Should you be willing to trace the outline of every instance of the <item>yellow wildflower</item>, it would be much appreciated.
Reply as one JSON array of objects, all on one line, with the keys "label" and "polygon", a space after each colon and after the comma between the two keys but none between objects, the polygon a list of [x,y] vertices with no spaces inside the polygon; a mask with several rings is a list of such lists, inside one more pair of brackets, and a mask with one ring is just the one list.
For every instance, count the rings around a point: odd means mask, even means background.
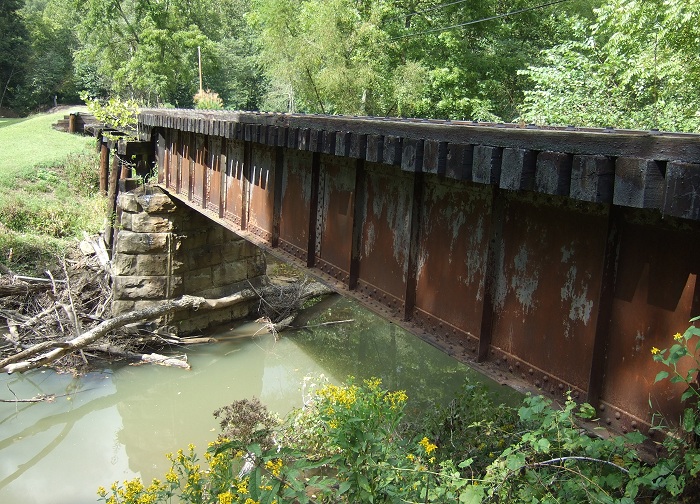
[{"label": "yellow wildflower", "polygon": [[427,437],[424,437],[419,443],[424,449],[426,453],[426,454],[430,455],[437,447],[435,444],[431,443]]},{"label": "yellow wildflower", "polygon": [[654,356],[655,355],[660,353],[660,349],[659,349],[656,347],[652,347],[651,352]]},{"label": "yellow wildflower", "polygon": [[407,396],[404,390],[398,390],[400,391],[391,392],[387,393],[383,400],[387,403],[390,404],[390,408],[393,410],[397,409],[400,405],[406,402]]},{"label": "yellow wildflower", "polygon": [[141,492],[142,492],[144,488],[142,483],[139,478],[134,478],[136,479],[130,481],[126,481],[126,495],[127,499],[132,499],[136,496]]},{"label": "yellow wildflower", "polygon": [[249,494],[248,493],[248,480],[247,478],[237,483],[237,490],[238,494],[243,495]]},{"label": "yellow wildflower", "polygon": [[168,482],[174,483],[178,482],[178,477],[172,467],[171,467],[167,473],[166,473],[165,477]]},{"label": "yellow wildflower", "polygon": [[233,495],[230,491],[226,491],[228,492],[218,494],[218,504],[232,504],[233,502]]},{"label": "yellow wildflower", "polygon": [[266,469],[272,473],[275,477],[278,477],[280,473],[283,463],[281,459],[280,459],[273,460],[268,460],[265,464]]},{"label": "yellow wildflower", "polygon": [[674,340],[679,342],[683,340],[683,335],[679,332],[678,332],[673,336]]},{"label": "yellow wildflower", "polygon": [[260,504],[260,502],[256,500],[250,499],[252,498],[247,498],[244,504]]},{"label": "yellow wildflower", "polygon": [[330,384],[328,384],[317,392],[319,396],[327,400],[334,405],[339,405],[347,407],[353,405],[356,401],[357,386],[351,385],[342,387]]},{"label": "yellow wildflower", "polygon": [[415,460],[415,456],[412,454],[410,453],[406,455],[406,458],[412,462]]},{"label": "yellow wildflower", "polygon": [[372,379],[368,379],[364,380],[365,385],[372,391],[376,391],[380,386],[382,382],[381,378],[370,378]]}]

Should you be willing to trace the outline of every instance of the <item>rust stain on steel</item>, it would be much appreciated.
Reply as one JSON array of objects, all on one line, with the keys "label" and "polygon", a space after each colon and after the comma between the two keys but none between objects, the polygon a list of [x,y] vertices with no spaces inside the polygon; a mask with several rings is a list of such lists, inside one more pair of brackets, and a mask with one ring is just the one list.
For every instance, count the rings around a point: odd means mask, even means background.
[{"label": "rust stain on steel", "polygon": [[207,172],[208,150],[207,139],[202,135],[197,134],[195,138],[195,150],[194,177],[192,183],[192,194],[191,199],[196,203],[203,205],[205,200],[206,182]]},{"label": "rust stain on steel", "polygon": [[479,335],[483,306],[485,277],[486,273],[492,191],[489,186],[466,184],[435,178],[427,178],[423,193],[424,197],[417,265],[416,311],[422,318],[436,318],[429,324],[440,326],[442,321],[463,333]]},{"label": "rust stain on steel", "polygon": [[356,173],[354,160],[324,155],[321,158],[321,177],[323,190],[319,204],[322,209],[321,215],[324,217],[320,223],[320,247],[317,251],[320,269],[325,272],[334,276],[345,278],[349,274],[351,254],[353,217],[354,213],[353,199]]},{"label": "rust stain on steel", "polygon": [[191,183],[193,166],[194,162],[193,157],[194,147],[194,135],[191,133],[182,133],[182,153],[180,157],[179,182],[178,189],[178,193],[181,194],[191,200],[192,196],[192,187]]},{"label": "rust stain on steel", "polygon": [[308,243],[312,170],[312,152],[290,151],[285,152],[285,168],[282,183],[282,204],[280,224],[280,247],[284,250],[301,259],[306,260]]},{"label": "rust stain on steel", "polygon": [[[648,403],[650,399],[654,410],[663,411],[669,421],[674,422],[680,417],[682,406],[678,399],[684,390],[682,386],[670,384],[666,381],[654,384],[655,375],[664,368],[652,360],[651,347],[668,348],[673,344],[673,333],[683,333],[688,326],[690,317],[698,314],[700,291],[697,278],[700,243],[696,233],[655,228],[644,224],[628,224],[624,225],[618,261],[619,266],[613,304],[611,332],[614,336],[609,343],[602,399],[608,405],[612,404],[649,422],[651,418]],[[614,411],[607,407],[606,416],[615,421]]]},{"label": "rust stain on steel", "polygon": [[[397,308],[396,303],[405,299],[407,275],[407,265],[410,243],[410,227],[413,187],[413,176],[404,172],[398,172],[390,166],[371,163],[366,164],[365,188],[360,189],[366,191],[366,204],[364,215],[362,246],[360,250],[359,286],[378,301],[383,301],[391,308]],[[395,299],[385,301],[386,294]]]},{"label": "rust stain on steel", "polygon": [[249,225],[254,234],[269,242],[272,235],[274,200],[274,189],[275,182],[274,177],[275,155],[274,148],[256,144],[252,151],[250,190]]},{"label": "rust stain on steel", "polygon": [[179,154],[181,150],[179,142],[179,132],[176,130],[167,129],[168,147],[166,151],[168,154],[166,158],[168,163],[165,167],[165,177],[166,187],[172,190],[177,190],[177,187],[179,172],[180,155]]},{"label": "rust stain on steel", "polygon": [[241,222],[243,190],[244,170],[244,144],[240,141],[229,140],[227,143],[227,160],[225,174],[225,192],[224,217],[240,227]]},{"label": "rust stain on steel", "polygon": [[[210,157],[209,168],[207,171],[206,205],[209,210],[214,211],[217,215],[222,216],[223,212],[222,184],[223,180],[222,175],[222,148],[225,149],[225,141],[219,137],[210,137]],[[225,154],[223,154],[223,161],[225,164]]]},{"label": "rust stain on steel", "polygon": [[585,213],[556,203],[536,205],[514,196],[506,200],[503,227],[503,243],[501,255],[497,260],[492,345],[556,376],[564,382],[583,390],[587,388],[595,335],[597,306],[607,229],[607,220],[605,214]]}]

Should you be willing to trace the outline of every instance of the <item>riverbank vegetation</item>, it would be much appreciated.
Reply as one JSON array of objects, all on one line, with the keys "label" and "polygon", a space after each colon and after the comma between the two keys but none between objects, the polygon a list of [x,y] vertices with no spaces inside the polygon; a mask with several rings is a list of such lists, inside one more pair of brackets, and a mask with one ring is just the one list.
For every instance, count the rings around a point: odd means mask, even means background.
[{"label": "riverbank vegetation", "polygon": [[98,158],[94,150],[94,139],[57,132],[50,127],[68,111],[33,116],[0,128],[0,242],[0,265],[15,272],[34,275],[57,265],[56,258],[84,232],[97,232],[104,222],[104,199],[98,193],[99,183],[97,165]]},{"label": "riverbank vegetation", "polygon": [[[20,113],[51,105],[56,100],[74,103],[84,90],[90,97],[133,99],[146,106],[192,107],[204,88],[220,98],[212,106],[246,110],[413,117],[684,131],[700,132],[700,65],[696,56],[700,22],[700,0],[485,0],[481,2],[428,0],[149,0],[5,0],[0,8],[0,109],[8,107]],[[200,52],[203,83],[198,74]]]},{"label": "riverbank vegetation", "polygon": [[582,428],[583,422],[593,419],[596,411],[587,404],[576,404],[569,395],[556,407],[542,396],[527,396],[519,409],[493,403],[483,386],[466,382],[462,391],[447,407],[435,407],[414,418],[405,414],[409,399],[403,391],[384,390],[380,380],[348,381],[340,386],[309,378],[303,383],[304,407],[279,420],[255,400],[238,401],[215,412],[223,430],[200,460],[194,445],[167,456],[172,466],[161,480],[154,480],[148,485],[137,479],[97,489],[100,499],[111,504],[169,502],[176,497],[180,502],[262,504],[290,502],[330,503],[459,502],[538,503],[542,502],[635,503],[696,503],[700,465],[698,390],[694,386],[699,366],[695,353],[700,345],[700,330],[692,326],[683,334],[676,334],[670,349],[654,349],[652,358],[668,367],[656,377],[687,384],[685,399],[695,400],[686,410],[681,425],[659,442],[661,456],[654,464],[639,450],[646,437],[636,431],[623,435],[599,436]]}]

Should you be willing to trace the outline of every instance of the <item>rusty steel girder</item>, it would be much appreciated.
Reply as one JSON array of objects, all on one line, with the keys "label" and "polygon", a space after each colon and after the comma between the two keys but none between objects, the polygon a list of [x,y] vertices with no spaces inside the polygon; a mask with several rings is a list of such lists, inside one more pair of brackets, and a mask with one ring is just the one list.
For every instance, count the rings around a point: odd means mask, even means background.
[{"label": "rusty steel girder", "polygon": [[465,361],[485,366],[505,381],[522,383],[558,398],[567,392],[596,406],[604,423],[619,430],[648,430],[655,410],[673,422],[681,412],[681,386],[653,382],[660,365],[652,361],[650,349],[669,347],[671,334],[685,330],[689,319],[700,311],[700,287],[696,281],[700,262],[700,147],[699,136],[627,131],[519,128],[509,125],[272,114],[203,114],[179,111],[144,111],[139,118],[145,135],[155,134],[161,184],[173,195],[252,240],[285,253],[338,287]]}]

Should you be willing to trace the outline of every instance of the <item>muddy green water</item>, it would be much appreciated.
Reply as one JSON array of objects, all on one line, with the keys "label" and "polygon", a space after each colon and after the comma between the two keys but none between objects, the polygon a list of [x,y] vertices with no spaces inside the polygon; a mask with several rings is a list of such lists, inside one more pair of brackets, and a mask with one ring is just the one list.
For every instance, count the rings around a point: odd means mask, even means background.
[{"label": "muddy green water", "polygon": [[[0,504],[35,503],[70,504],[96,502],[96,487],[139,476],[146,481],[162,477],[169,467],[165,454],[194,443],[200,454],[219,432],[212,411],[233,401],[258,396],[270,409],[282,414],[302,405],[301,386],[304,376],[324,374],[330,381],[341,382],[350,374],[358,378],[381,377],[386,388],[407,390],[410,408],[416,413],[430,400],[447,401],[468,376],[483,380],[473,371],[423,341],[376,316],[350,300],[337,297],[324,302],[302,321],[308,328],[284,333],[278,342],[270,334],[255,334],[259,327],[251,323],[219,333],[220,343],[187,348],[192,371],[154,366],[118,366],[78,378],[39,370],[22,375],[0,376],[0,399],[30,398],[39,394],[56,394],[54,402],[28,403],[0,403]],[[487,380],[487,384],[508,399],[514,394]],[[319,325],[330,321],[350,319],[354,322],[332,325]]]}]

